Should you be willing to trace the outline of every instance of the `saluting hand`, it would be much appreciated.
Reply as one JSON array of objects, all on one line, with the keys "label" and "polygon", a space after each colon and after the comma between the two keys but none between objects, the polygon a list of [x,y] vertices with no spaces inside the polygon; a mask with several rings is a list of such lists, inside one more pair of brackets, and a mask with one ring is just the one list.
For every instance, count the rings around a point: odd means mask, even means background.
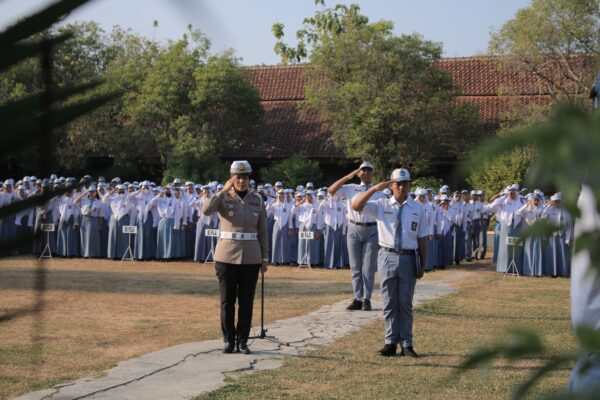
[{"label": "saluting hand", "polygon": [[356,175],[357,177],[357,175],[360,170],[361,169],[356,169],[346,176],[346,180],[350,180],[354,178]]},{"label": "saluting hand", "polygon": [[390,185],[395,181],[389,180],[388,181],[380,182],[372,187],[378,191],[381,191],[385,189],[390,187]]},{"label": "saluting hand", "polygon": [[226,181],[222,190],[223,193],[228,193],[231,188],[233,187],[236,177],[235,175],[230,178],[230,179]]}]

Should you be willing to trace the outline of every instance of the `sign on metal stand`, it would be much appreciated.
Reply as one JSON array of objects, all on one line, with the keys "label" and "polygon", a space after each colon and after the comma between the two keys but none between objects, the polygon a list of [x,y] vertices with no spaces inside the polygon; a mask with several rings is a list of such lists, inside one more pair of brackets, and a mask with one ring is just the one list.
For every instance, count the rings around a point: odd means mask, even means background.
[{"label": "sign on metal stand", "polygon": [[[302,269],[300,268],[306,267],[312,270],[312,267],[310,263],[310,243],[309,241],[306,249],[302,258],[299,262],[298,269]],[[305,240],[310,241],[315,239],[314,231],[299,231],[299,240]]]},{"label": "sign on metal stand", "polygon": [[55,224],[40,224],[40,231],[45,232],[46,232],[46,243],[44,248],[39,258],[40,260],[46,258],[50,258],[48,259],[52,260],[52,256],[50,244],[50,234],[55,231]]},{"label": "sign on metal stand", "polygon": [[513,237],[509,236],[506,241],[509,251],[511,251],[512,255],[511,261],[508,266],[504,276],[520,276],[515,260],[515,247],[523,246],[523,243],[520,237]]},{"label": "sign on metal stand", "polygon": [[128,243],[128,247],[125,252],[121,260],[122,261],[134,261],[134,257],[132,249],[132,243],[131,245],[132,236],[135,236],[137,233],[137,226],[126,225],[122,227],[122,232],[123,234],[127,234],[129,236]]},{"label": "sign on metal stand", "polygon": [[204,261],[205,265],[207,263],[214,263],[214,261],[208,261],[211,256],[214,257],[214,239],[212,238],[219,238],[221,232],[217,229],[205,229],[205,237],[210,238],[211,245],[211,249],[209,253],[207,255]]}]

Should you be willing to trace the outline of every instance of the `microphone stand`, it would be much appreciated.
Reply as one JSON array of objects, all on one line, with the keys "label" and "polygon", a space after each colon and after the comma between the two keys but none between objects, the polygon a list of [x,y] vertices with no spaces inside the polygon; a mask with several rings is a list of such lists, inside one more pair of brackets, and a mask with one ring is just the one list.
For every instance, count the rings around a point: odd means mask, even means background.
[{"label": "microphone stand", "polygon": [[264,273],[261,272],[261,316],[260,331],[259,335],[254,336],[250,336],[249,339],[263,339],[282,345],[286,346],[290,346],[290,343],[281,341],[273,336],[267,334],[267,329],[264,328]]}]

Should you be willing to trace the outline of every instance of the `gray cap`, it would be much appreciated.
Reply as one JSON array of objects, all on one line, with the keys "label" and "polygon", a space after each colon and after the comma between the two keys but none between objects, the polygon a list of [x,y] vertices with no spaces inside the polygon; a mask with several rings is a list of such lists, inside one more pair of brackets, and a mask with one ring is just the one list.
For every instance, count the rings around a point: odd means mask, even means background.
[{"label": "gray cap", "polygon": [[372,164],[370,162],[366,161],[359,166],[359,169],[368,168],[372,170],[374,170],[374,168]]},{"label": "gray cap", "polygon": [[410,173],[407,169],[399,168],[394,170],[393,171],[391,175],[391,180],[395,182],[410,181],[411,181]]}]

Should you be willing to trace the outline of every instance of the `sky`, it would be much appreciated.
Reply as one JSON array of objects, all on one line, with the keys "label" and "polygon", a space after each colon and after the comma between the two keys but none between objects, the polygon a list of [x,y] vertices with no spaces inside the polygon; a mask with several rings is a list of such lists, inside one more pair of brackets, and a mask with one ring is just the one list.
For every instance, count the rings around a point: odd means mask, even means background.
[{"label": "sky", "polygon": [[[315,6],[313,0],[94,0],[72,13],[63,23],[94,20],[109,32],[115,24],[125,28],[131,28],[133,32],[158,40],[177,39],[186,31],[188,24],[201,31],[211,39],[213,53],[233,49],[244,65],[275,65],[280,61],[273,51],[275,41],[270,28],[275,21],[285,24],[286,42],[294,45],[295,31],[302,27],[302,19],[313,15],[322,6]],[[372,21],[384,19],[393,22],[396,35],[419,32],[426,39],[443,43],[444,57],[461,57],[485,54],[491,31],[497,30],[520,9],[529,5],[528,0],[351,0],[326,1],[327,6],[356,3],[360,5],[362,13]],[[4,29],[20,18],[53,2],[52,0],[0,0],[0,29]],[[153,28],[154,19],[160,24],[157,29]]]}]

